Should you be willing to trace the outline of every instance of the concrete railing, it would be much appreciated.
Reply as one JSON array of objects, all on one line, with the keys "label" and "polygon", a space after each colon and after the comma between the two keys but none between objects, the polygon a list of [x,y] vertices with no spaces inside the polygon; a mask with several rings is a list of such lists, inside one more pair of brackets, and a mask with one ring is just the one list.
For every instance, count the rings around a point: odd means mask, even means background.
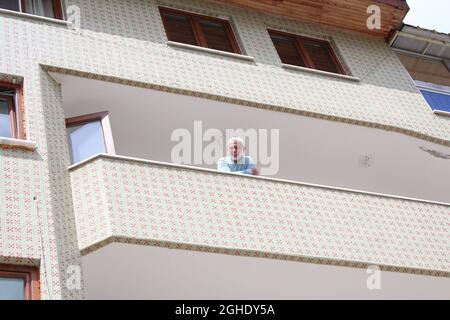
[{"label": "concrete railing", "polygon": [[299,183],[272,179],[220,173],[215,171],[108,155],[99,155],[70,168],[72,187],[80,248],[85,254],[111,242],[117,241],[146,244],[172,243],[181,248],[200,248],[205,251],[243,253],[264,257],[276,257],[301,258],[310,261],[327,261],[343,265],[350,264],[387,266],[397,271],[408,270],[436,271],[447,275],[450,270],[450,205],[446,204]]}]

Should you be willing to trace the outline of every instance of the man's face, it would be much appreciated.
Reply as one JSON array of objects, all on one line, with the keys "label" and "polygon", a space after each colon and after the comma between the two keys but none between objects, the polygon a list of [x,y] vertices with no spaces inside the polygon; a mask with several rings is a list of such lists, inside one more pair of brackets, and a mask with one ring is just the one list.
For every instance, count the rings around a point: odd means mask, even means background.
[{"label": "man's face", "polygon": [[241,141],[237,140],[231,140],[228,144],[228,153],[231,159],[232,158],[234,160],[239,160],[244,154],[245,148]]}]

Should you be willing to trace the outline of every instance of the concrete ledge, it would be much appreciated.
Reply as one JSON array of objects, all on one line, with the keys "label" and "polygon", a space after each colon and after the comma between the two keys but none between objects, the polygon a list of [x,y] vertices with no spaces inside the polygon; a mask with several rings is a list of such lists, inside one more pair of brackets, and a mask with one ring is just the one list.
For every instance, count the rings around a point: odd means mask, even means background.
[{"label": "concrete ledge", "polygon": [[181,48],[208,53],[222,56],[252,62],[256,61],[255,60],[255,58],[250,56],[239,54],[232,53],[218,50],[207,48],[191,45],[172,41],[168,41],[167,44],[169,46]]},{"label": "concrete ledge", "polygon": [[23,18],[32,19],[43,22],[47,22],[61,25],[68,26],[72,24],[68,21],[51,18],[36,15],[10,10],[0,8],[0,15],[6,15],[18,17]]},{"label": "concrete ledge", "polygon": [[337,78],[356,82],[362,82],[359,78],[351,76],[339,74],[308,68],[293,65],[287,64],[282,64],[282,68],[289,70],[299,71],[311,73],[321,75]]},{"label": "concrete ledge", "polygon": [[437,205],[450,207],[450,203],[441,202],[429,200],[412,198],[408,197],[359,190],[336,187],[324,185],[314,184],[297,181],[282,179],[261,176],[245,175],[229,172],[222,172],[217,170],[199,167],[169,163],[151,160],[137,158],[124,156],[107,154],[102,153],[93,156],[78,163],[72,165],[67,168],[69,172],[77,170],[90,163],[94,162],[99,159],[107,159],[121,161],[125,161],[163,167],[170,168],[175,168],[200,172],[209,173],[217,175],[234,176],[240,178],[261,180],[266,181],[283,183],[300,186],[316,188],[327,190],[338,191],[346,193],[350,193],[359,194],[376,197],[380,197],[406,201]]},{"label": "concrete ledge", "polygon": [[37,145],[35,142],[31,141],[21,140],[17,139],[3,138],[0,137],[0,148],[14,148],[23,149],[31,151],[35,151],[37,149]]}]

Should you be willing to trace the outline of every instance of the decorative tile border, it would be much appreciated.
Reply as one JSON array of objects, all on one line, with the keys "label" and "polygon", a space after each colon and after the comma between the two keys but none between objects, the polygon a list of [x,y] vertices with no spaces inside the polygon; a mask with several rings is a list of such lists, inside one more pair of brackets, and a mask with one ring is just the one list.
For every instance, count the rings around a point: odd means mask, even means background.
[{"label": "decorative tile border", "polygon": [[107,246],[114,243],[127,244],[146,246],[150,246],[170,249],[183,250],[215,254],[249,257],[289,261],[325,265],[362,269],[366,269],[371,266],[377,265],[381,271],[413,274],[420,275],[437,277],[450,278],[450,272],[437,270],[429,270],[414,268],[409,268],[358,262],[311,257],[301,256],[297,256],[258,251],[242,250],[194,245],[164,241],[128,238],[129,237],[110,237],[100,242],[81,251],[82,256],[86,256]]}]

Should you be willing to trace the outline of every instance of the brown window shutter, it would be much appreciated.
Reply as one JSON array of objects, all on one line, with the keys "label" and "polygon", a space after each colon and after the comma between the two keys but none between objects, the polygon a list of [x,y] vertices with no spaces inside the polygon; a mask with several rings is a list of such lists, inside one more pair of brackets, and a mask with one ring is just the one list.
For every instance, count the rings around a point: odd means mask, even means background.
[{"label": "brown window shutter", "polygon": [[329,42],[324,40],[305,37],[274,30],[268,30],[270,36],[282,62],[287,64],[309,68],[334,73],[345,74],[344,70],[342,67]]},{"label": "brown window shutter", "polygon": [[228,52],[233,53],[242,54],[230,24],[227,20],[190,13],[185,12],[174,9],[159,7],[166,32],[169,40],[202,47]]},{"label": "brown window shutter", "polygon": [[277,34],[271,34],[271,37],[277,51],[282,62],[286,64],[294,65],[304,67],[306,67],[305,59],[302,56],[298,48],[296,42],[296,38]]},{"label": "brown window shutter", "polygon": [[171,41],[173,41],[193,45],[199,45],[198,41],[195,36],[190,16],[171,12],[167,12],[162,10],[161,14],[166,31],[168,39]]},{"label": "brown window shutter", "polygon": [[341,73],[333,58],[331,50],[328,43],[322,42],[318,42],[307,40],[303,42],[303,46],[308,54],[314,66],[311,66],[315,69],[335,73]]},{"label": "brown window shutter", "polygon": [[229,37],[225,23],[219,22],[200,19],[199,24],[204,36],[207,43],[208,48],[229,52],[234,53],[235,51],[232,43]]}]

